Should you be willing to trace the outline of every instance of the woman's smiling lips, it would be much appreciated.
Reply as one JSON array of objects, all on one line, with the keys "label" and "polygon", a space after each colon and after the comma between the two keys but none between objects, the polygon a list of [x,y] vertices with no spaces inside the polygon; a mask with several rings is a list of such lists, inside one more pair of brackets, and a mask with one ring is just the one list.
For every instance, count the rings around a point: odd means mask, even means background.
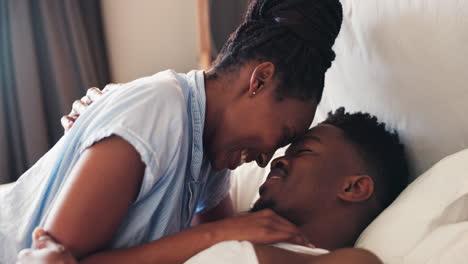
[{"label": "woman's smiling lips", "polygon": [[240,154],[240,158],[238,167],[239,166],[240,166],[246,162],[248,155],[248,151],[247,149],[243,149]]},{"label": "woman's smiling lips", "polygon": [[240,150],[238,155],[236,155],[234,154],[231,159],[231,165],[229,168],[232,170],[244,164],[244,163],[252,161],[249,156],[249,154],[248,149],[242,149],[241,152]]}]

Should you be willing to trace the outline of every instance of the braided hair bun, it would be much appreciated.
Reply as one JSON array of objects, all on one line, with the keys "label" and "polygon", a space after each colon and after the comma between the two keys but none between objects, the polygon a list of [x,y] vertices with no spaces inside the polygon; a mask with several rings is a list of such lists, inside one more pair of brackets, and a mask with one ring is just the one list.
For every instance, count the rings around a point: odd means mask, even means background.
[{"label": "braided hair bun", "polygon": [[286,97],[293,97],[307,100],[313,98],[319,103],[323,91],[325,74],[335,57],[332,47],[340,30],[342,21],[342,8],[339,0],[252,0],[242,23],[230,37],[223,47],[214,64],[215,69],[224,69],[234,66],[239,66],[248,60],[270,61],[274,63],[281,82],[276,94],[281,98]]}]

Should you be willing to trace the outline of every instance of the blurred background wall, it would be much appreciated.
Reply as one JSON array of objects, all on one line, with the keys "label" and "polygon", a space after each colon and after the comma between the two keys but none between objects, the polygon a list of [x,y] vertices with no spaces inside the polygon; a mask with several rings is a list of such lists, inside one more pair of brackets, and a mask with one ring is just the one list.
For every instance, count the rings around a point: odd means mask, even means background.
[{"label": "blurred background wall", "polygon": [[[73,101],[81,98],[89,87],[95,86],[101,88],[110,82],[126,82],[167,69],[185,72],[199,68],[202,30],[208,33],[204,43],[210,43],[210,53],[214,58],[224,42],[240,22],[246,7],[248,0],[100,0],[0,0],[0,184],[13,181],[32,165],[64,135],[59,119],[70,111]],[[207,21],[206,25],[199,22],[201,17]]]},{"label": "blurred background wall", "polygon": [[198,34],[196,5],[197,1],[191,0],[173,0],[169,1],[141,0],[137,1],[121,0],[102,0],[102,13],[112,78],[112,82],[126,82],[142,76],[150,75],[169,68],[181,72],[185,72],[198,68]]},{"label": "blurred background wall", "polygon": [[41,0],[37,1],[19,0],[0,0],[0,183],[12,181],[33,164],[64,134],[60,124],[60,117],[69,112],[73,100],[80,99],[88,86],[104,86],[110,79],[101,17],[100,2],[93,0]]}]

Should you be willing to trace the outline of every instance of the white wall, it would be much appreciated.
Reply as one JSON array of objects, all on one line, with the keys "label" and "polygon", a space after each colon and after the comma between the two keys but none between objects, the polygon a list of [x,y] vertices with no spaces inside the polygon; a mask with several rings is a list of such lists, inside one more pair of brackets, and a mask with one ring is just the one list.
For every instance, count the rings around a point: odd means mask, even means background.
[{"label": "white wall", "polygon": [[196,0],[140,0],[136,1],[128,0],[101,0],[105,32],[113,82],[125,82],[170,68],[180,72],[184,72],[198,68],[198,36]]}]

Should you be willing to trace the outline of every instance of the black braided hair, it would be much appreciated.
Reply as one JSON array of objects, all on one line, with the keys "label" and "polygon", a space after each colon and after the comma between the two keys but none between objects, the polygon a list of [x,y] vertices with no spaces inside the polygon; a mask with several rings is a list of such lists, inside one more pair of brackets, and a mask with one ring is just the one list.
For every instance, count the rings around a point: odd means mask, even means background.
[{"label": "black braided hair", "polygon": [[330,66],[335,57],[332,47],[340,30],[342,19],[342,8],[339,0],[251,0],[242,24],[231,34],[214,63],[213,67],[215,71],[229,70],[248,61],[255,60],[262,62],[267,61],[274,63],[278,79],[280,84],[277,90],[278,98],[292,97],[304,100],[316,99],[317,103],[321,100],[324,85],[325,73]]},{"label": "black braided hair", "polygon": [[346,138],[356,146],[367,168],[365,168],[367,174],[373,178],[375,183],[375,194],[383,209],[390,205],[393,201],[407,185],[409,180],[409,175],[408,162],[405,154],[404,147],[400,142],[398,135],[395,131],[389,132],[384,123],[379,123],[376,117],[366,113],[359,112],[351,114],[345,112],[345,108],[341,107],[334,112],[330,112],[327,119],[322,124],[332,125],[341,129],[344,133]]}]

